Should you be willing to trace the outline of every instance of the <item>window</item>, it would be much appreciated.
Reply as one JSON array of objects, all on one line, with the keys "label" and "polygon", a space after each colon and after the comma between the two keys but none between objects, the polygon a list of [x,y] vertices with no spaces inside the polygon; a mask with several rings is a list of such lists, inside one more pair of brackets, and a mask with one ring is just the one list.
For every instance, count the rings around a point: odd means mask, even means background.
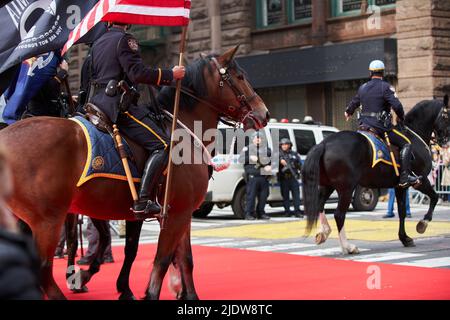
[{"label": "window", "polygon": [[311,20],[312,16],[312,0],[291,0],[288,9],[289,7],[289,21],[290,23]]},{"label": "window", "polygon": [[282,24],[284,14],[283,13],[283,6],[284,0],[258,0],[257,5],[258,27],[268,27]]},{"label": "window", "polygon": [[310,23],[312,16],[312,0],[256,0],[257,28],[265,28],[296,23]]},{"label": "window", "polygon": [[297,148],[297,152],[301,154],[302,155],[306,155],[308,152],[316,143],[313,131],[307,130],[294,130],[294,135],[296,142]]},{"label": "window", "polygon": [[331,16],[334,17],[353,15],[357,15],[361,13],[361,9],[364,2],[367,2],[367,7],[375,6],[390,7],[394,7],[396,0],[365,0],[367,1],[359,0],[330,0],[331,2],[330,9],[331,7]]},{"label": "window", "polygon": [[323,139],[325,139],[329,136],[337,132],[331,131],[322,131]]},{"label": "window", "polygon": [[280,139],[286,138],[290,139],[289,133],[287,129],[283,129],[273,128],[269,130],[271,131],[270,132],[272,140],[272,149],[276,151],[279,149],[279,142],[282,140]]}]

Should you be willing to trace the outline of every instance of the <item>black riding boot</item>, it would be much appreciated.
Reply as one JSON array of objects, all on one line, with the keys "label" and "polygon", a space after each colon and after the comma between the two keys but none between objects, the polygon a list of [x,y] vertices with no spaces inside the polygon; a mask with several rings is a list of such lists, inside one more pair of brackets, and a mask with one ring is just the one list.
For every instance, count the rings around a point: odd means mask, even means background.
[{"label": "black riding boot", "polygon": [[399,186],[403,188],[407,188],[411,186],[416,186],[421,183],[420,181],[421,177],[417,177],[411,174],[411,163],[412,157],[411,148],[411,144],[405,144],[403,148],[402,148],[400,152],[401,170],[400,177]]},{"label": "black riding boot", "polygon": [[156,193],[154,189],[156,188],[161,175],[167,164],[168,154],[167,150],[156,150],[148,159],[145,165],[140,187],[139,192],[139,200],[133,204],[133,211],[138,219],[143,219],[151,217],[154,215],[159,213],[161,209],[160,205],[154,199],[150,199],[149,192]]}]

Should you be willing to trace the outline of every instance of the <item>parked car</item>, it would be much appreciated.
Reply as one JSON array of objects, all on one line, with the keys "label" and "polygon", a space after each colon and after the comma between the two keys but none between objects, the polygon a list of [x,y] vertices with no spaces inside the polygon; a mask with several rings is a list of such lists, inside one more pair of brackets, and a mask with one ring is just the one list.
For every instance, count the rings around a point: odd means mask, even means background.
[{"label": "parked car", "polygon": [[[212,160],[219,165],[230,160],[231,164],[228,169],[218,172],[214,172],[209,184],[205,200],[198,210],[193,213],[194,217],[201,218],[207,217],[215,205],[221,208],[231,205],[235,216],[240,219],[245,217],[246,187],[243,174],[243,165],[238,162],[239,155],[244,145],[235,144],[232,153],[230,149],[232,144],[232,137],[236,136],[241,139],[244,131],[220,124],[218,128],[221,134],[216,140],[216,154]],[[278,141],[283,138],[289,138],[293,144],[293,149],[300,153],[303,162],[309,150],[328,136],[340,131],[334,127],[312,124],[270,122],[262,132],[269,146],[276,152],[279,148]],[[376,207],[380,193],[379,189],[371,189],[358,186],[354,192],[352,204],[353,208],[358,211],[371,211]],[[279,166],[273,165],[273,177],[270,180],[270,193],[267,202],[272,208],[282,206],[282,199],[279,182],[275,176]],[[328,202],[337,202],[337,193],[333,192]],[[299,180],[301,189],[303,184]]]}]

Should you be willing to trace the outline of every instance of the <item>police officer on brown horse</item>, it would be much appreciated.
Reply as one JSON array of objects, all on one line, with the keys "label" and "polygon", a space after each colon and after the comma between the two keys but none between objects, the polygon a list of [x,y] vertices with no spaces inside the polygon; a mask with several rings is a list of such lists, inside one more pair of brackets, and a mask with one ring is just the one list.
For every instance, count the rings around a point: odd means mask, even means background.
[{"label": "police officer on brown horse", "polygon": [[396,131],[391,122],[391,115],[390,110],[393,109],[398,117],[397,121],[399,128],[403,128],[403,123],[405,116],[402,104],[397,97],[394,87],[383,79],[385,67],[383,62],[379,60],[375,60],[370,63],[369,69],[371,74],[371,80],[360,87],[357,94],[353,98],[348,105],[345,112],[345,116],[347,120],[353,115],[354,111],[362,105],[362,109],[360,121],[360,129],[373,132],[381,137],[387,132],[390,141],[400,148],[400,155],[401,169],[399,186],[403,188],[420,185],[420,177],[413,176],[411,172],[411,162],[412,158],[411,145],[409,139],[405,137],[401,129]]},{"label": "police officer on brown horse", "polygon": [[154,199],[150,199],[149,190],[154,190],[164,169],[167,165],[170,141],[169,137],[149,115],[150,110],[135,103],[130,105],[126,112],[119,112],[120,95],[110,96],[105,93],[105,89],[110,80],[120,81],[124,80],[130,87],[139,84],[158,85],[170,85],[174,79],[182,79],[185,74],[185,68],[181,66],[176,66],[171,70],[166,70],[159,68],[150,68],[144,64],[138,51],[138,42],[131,34],[127,33],[128,25],[112,22],[107,32],[95,41],[91,50],[92,77],[89,95],[89,101],[101,109],[110,119],[113,123],[117,123],[120,130],[147,150],[150,156],[145,165],[139,192],[139,200],[133,204],[133,213],[140,219],[149,217],[160,212],[161,208]]}]

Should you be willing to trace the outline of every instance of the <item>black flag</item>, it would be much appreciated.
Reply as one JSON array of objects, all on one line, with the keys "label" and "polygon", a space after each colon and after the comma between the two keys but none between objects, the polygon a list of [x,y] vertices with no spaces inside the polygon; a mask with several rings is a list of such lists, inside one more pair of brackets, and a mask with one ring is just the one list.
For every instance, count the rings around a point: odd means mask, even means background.
[{"label": "black flag", "polygon": [[0,28],[2,35],[2,40],[0,43],[0,74],[15,65],[31,57],[54,50],[62,48],[67,40],[69,34],[99,0],[13,0],[5,4],[0,9]]}]

